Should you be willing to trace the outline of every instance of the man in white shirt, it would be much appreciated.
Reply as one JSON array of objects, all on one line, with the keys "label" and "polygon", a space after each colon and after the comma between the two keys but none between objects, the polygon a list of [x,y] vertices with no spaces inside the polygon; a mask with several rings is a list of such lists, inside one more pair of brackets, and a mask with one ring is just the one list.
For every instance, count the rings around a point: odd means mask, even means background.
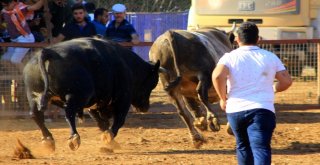
[{"label": "man in white shirt", "polygon": [[[233,51],[224,55],[219,61],[212,75],[212,80],[215,88],[220,98],[220,105],[222,109],[226,111],[228,120],[236,138],[238,164],[245,165],[253,164],[257,165],[264,164],[271,164],[271,149],[270,144],[273,131],[276,125],[274,103],[274,93],[283,91],[290,87],[292,83],[291,77],[278,57],[274,54],[268,51],[262,49],[257,46],[259,35],[258,27],[253,23],[249,22],[245,22],[240,25],[238,32],[237,41],[240,47]],[[275,78],[279,81],[273,86]]]}]

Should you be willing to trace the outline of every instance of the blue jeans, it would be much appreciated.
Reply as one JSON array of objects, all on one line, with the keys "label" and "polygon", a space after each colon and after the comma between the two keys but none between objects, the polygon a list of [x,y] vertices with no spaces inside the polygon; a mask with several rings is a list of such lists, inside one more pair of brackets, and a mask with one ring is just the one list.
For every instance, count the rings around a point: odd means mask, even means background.
[{"label": "blue jeans", "polygon": [[236,138],[236,148],[238,163],[240,165],[271,165],[271,146],[270,146],[272,134],[276,125],[276,118],[274,113],[268,110],[264,109],[251,109],[253,110],[248,110],[240,112],[232,113],[227,113],[227,118],[230,125]]}]

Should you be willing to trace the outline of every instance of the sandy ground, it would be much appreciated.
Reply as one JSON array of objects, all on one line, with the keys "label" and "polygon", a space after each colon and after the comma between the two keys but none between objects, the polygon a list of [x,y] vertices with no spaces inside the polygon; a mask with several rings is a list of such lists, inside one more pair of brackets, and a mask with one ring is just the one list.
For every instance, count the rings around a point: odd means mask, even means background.
[{"label": "sandy ground", "polygon": [[[113,164],[236,164],[235,147],[235,142],[234,138],[226,133],[225,125],[226,123],[225,114],[221,111],[218,113],[221,118],[222,124],[222,128],[220,132],[215,133],[207,131],[203,132],[208,142],[200,149],[193,148],[188,131],[184,124],[175,111],[175,109],[168,101],[166,95],[158,88],[152,93],[152,105],[149,113],[145,114],[129,113],[125,126],[123,126],[115,140],[121,145],[121,149],[116,150],[112,153],[104,151],[105,146],[100,140],[100,133],[94,122],[88,118],[85,123],[77,126],[81,137],[81,147],[76,151],[72,151],[68,148],[67,141],[69,134],[69,129],[67,124],[64,119],[59,119],[46,123],[52,132],[56,141],[56,151],[53,153],[46,152],[41,145],[41,134],[34,122],[30,119],[0,119],[0,164],[10,165],[13,164],[53,164],[57,165],[68,164],[86,165]],[[273,156],[272,164],[286,164],[299,165],[304,164],[309,165],[320,164],[320,109],[312,109],[291,107],[293,108],[282,109],[277,112],[277,126],[272,140]],[[27,146],[31,149],[36,159],[13,160],[12,157],[16,138],[18,138]]]}]

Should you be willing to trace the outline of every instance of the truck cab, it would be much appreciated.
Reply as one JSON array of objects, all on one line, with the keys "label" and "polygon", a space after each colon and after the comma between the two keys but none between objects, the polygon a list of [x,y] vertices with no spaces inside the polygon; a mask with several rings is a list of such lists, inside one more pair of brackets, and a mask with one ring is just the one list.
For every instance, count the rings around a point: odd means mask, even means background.
[{"label": "truck cab", "polygon": [[188,25],[188,29],[202,28],[207,27],[213,27],[228,30],[234,22],[238,24],[247,21],[255,22],[259,27],[261,37],[265,40],[296,39],[310,39],[319,37],[319,31],[316,26],[320,27],[320,23],[318,15],[318,12],[320,8],[320,0],[266,0],[262,1],[250,0],[193,0],[189,12]]},{"label": "truck cab", "polygon": [[[259,28],[259,35],[262,40],[287,40],[308,39],[319,38],[320,34],[320,0],[266,0],[262,1],[252,0],[192,0],[191,6],[189,11],[188,20],[188,30],[209,27],[213,27],[227,31],[230,31],[233,23],[240,24],[246,21],[250,21],[256,23]],[[303,67],[310,65],[310,61],[314,61],[316,58],[316,53],[306,45],[293,46],[285,44],[275,45],[271,48],[287,65],[289,72],[294,75],[298,76],[302,74]],[[310,66],[315,68],[317,66]]]}]

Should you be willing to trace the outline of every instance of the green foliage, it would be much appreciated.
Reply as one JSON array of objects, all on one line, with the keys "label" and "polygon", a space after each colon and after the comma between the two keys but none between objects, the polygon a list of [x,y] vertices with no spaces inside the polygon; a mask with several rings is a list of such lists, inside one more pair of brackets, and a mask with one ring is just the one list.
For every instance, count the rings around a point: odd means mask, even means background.
[{"label": "green foliage", "polygon": [[97,7],[103,7],[109,9],[107,10],[111,10],[112,5],[117,3],[121,3],[126,5],[128,13],[129,12],[174,12],[185,11],[189,9],[191,4],[191,0],[88,0],[88,2],[92,2],[96,4]]}]

